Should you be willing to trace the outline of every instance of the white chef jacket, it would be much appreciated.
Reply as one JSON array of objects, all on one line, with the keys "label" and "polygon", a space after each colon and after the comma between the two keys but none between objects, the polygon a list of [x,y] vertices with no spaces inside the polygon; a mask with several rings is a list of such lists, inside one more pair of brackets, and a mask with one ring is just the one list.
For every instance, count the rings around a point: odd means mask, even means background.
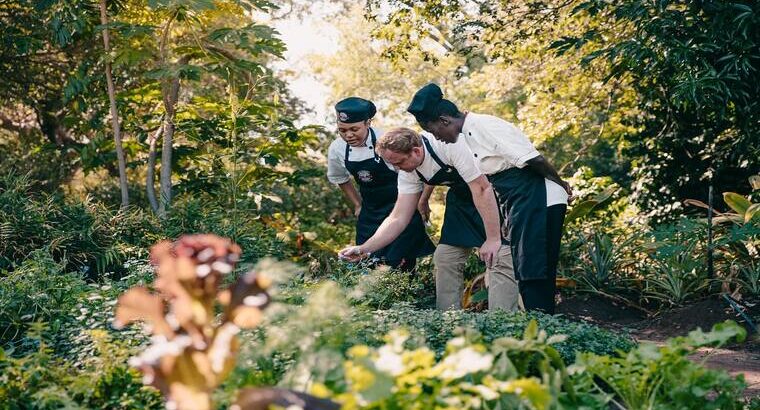
[{"label": "white chef jacket", "polygon": [[[331,144],[328,150],[327,171],[327,177],[330,182],[337,185],[342,184],[349,181],[351,175],[345,166],[345,156],[347,143],[342,138],[338,137]],[[350,158],[351,161],[362,161],[367,159],[374,158],[374,150],[372,144],[372,140],[368,131],[364,146],[356,147],[351,147]],[[379,140],[383,133],[383,131],[375,128],[371,128],[375,133],[376,140]],[[386,161],[386,166],[390,169],[395,171],[394,167]]]},{"label": "white chef jacket", "polygon": [[[540,155],[532,143],[519,128],[506,121],[494,116],[469,112],[466,116],[459,139],[466,141],[482,173],[489,175],[514,167],[523,168],[527,161]],[[547,205],[567,204],[568,195],[564,188],[555,182],[545,178]]]}]

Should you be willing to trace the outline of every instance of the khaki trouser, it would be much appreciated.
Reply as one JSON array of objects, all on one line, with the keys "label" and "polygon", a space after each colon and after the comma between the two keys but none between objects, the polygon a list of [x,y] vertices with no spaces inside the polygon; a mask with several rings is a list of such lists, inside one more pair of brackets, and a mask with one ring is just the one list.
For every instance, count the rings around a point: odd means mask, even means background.
[{"label": "khaki trouser", "polygon": [[[440,310],[460,309],[464,285],[463,275],[466,261],[472,248],[453,246],[439,243],[433,257],[435,268],[436,292],[436,308]],[[517,311],[519,302],[519,295],[517,282],[515,278],[510,246],[502,246],[498,253],[498,258],[493,267],[486,271],[486,283],[488,287],[488,301],[489,309],[501,308],[507,311]]]}]

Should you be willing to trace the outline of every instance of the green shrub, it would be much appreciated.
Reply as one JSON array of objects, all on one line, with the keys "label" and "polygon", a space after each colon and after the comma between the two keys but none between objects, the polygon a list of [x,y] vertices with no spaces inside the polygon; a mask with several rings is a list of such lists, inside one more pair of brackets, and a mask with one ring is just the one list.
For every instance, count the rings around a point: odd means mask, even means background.
[{"label": "green shrub", "polygon": [[412,334],[420,336],[430,348],[440,354],[445,348],[446,342],[454,336],[458,329],[471,329],[481,334],[484,341],[488,343],[500,337],[508,336],[515,337],[521,334],[531,320],[537,320],[539,326],[550,335],[562,334],[567,336],[566,340],[555,346],[565,360],[572,361],[577,352],[594,352],[598,354],[609,354],[629,350],[636,345],[627,334],[614,333],[589,324],[570,321],[560,317],[531,312],[512,313],[499,310],[476,313],[461,311],[442,312],[435,310],[417,310],[406,304],[400,304],[389,310],[380,310],[372,313],[373,320],[369,322],[364,335],[368,344],[375,345],[380,342],[377,335],[386,333],[397,326],[409,329]]},{"label": "green shrub", "polygon": [[437,360],[433,351],[425,346],[410,346],[406,344],[409,335],[402,331],[393,331],[384,338],[385,344],[377,350],[361,345],[352,347],[338,377],[313,384],[311,393],[332,398],[342,404],[344,409],[378,409],[399,408],[432,409],[446,408],[459,409],[546,409],[566,406],[574,408],[591,404],[598,408],[605,406],[606,396],[600,392],[580,389],[569,376],[564,363],[552,346],[561,340],[562,336],[548,337],[533,320],[519,338],[499,338],[491,344],[485,344],[475,335],[452,338],[446,345],[445,353]]},{"label": "green shrub", "polygon": [[46,251],[42,250],[34,253],[15,270],[8,272],[0,272],[0,347],[17,351],[13,354],[23,352],[37,346],[29,346],[24,336],[30,325],[36,322],[43,322],[48,325],[43,337],[48,340],[61,333],[72,321],[74,308],[84,293],[87,285],[79,273],[64,273],[63,264],[55,261]]},{"label": "green shrub", "polygon": [[333,282],[324,282],[317,285],[309,285],[310,293],[302,306],[282,305],[271,308],[273,315],[260,333],[248,336],[241,353],[241,362],[256,363],[276,352],[282,356],[277,364],[291,367],[277,367],[283,376],[279,383],[294,387],[304,387],[303,381],[316,374],[326,377],[336,371],[337,358],[342,358],[349,347],[360,344],[379,347],[383,342],[383,335],[399,327],[407,329],[413,341],[427,346],[438,355],[442,354],[448,341],[464,329],[481,333],[483,342],[488,344],[499,337],[521,335],[532,319],[536,320],[549,335],[565,334],[568,338],[555,346],[565,360],[573,360],[577,351],[589,351],[604,354],[630,350],[635,344],[627,335],[609,332],[588,324],[572,322],[562,318],[538,314],[512,313],[501,311],[474,313],[459,311],[444,312],[418,309],[409,303],[398,304],[389,309],[373,311],[363,306],[351,306],[339,285]]},{"label": "green shrub", "polygon": [[722,371],[708,369],[688,358],[698,347],[722,345],[733,339],[743,341],[746,336],[746,331],[735,323],[728,321],[715,325],[710,333],[705,333],[700,330],[690,332],[688,336],[670,339],[663,347],[652,344],[643,344],[626,354],[619,356],[602,356],[591,353],[581,354],[575,364],[575,370],[580,377],[586,377],[601,389],[615,393],[614,401],[618,408],[639,409],[677,408],[682,409],[714,409],[727,410],[744,408],[742,393],[746,386],[742,378],[733,377]]},{"label": "green shrub", "polygon": [[0,409],[46,409],[79,408],[128,409],[163,408],[163,401],[157,390],[143,386],[138,372],[125,366],[126,353],[118,345],[110,343],[103,335],[92,334],[96,339],[100,338],[99,344],[102,348],[87,367],[77,368],[55,355],[38,334],[31,334],[30,339],[37,339],[39,346],[37,350],[22,357],[12,358],[0,348]]},{"label": "green shrub", "polygon": [[116,268],[131,254],[136,254],[153,239],[149,233],[153,223],[151,217],[137,209],[113,211],[102,205],[89,200],[79,201],[64,201],[59,192],[45,193],[32,192],[32,182],[29,178],[11,175],[0,175],[0,269],[12,269],[18,265],[34,251],[43,248],[47,249],[56,261],[66,261],[67,270],[78,270],[102,273]]},{"label": "green shrub", "polygon": [[694,330],[689,336],[672,339],[663,347],[646,344],[620,356],[583,353],[573,366],[566,367],[555,346],[565,338],[561,335],[551,336],[537,325],[537,321],[530,321],[523,331],[515,337],[500,337],[487,344],[478,334],[460,335],[447,341],[444,351],[437,360],[434,350],[421,343],[409,341],[409,333],[391,331],[380,348],[358,344],[347,351],[347,359],[328,377],[316,377],[316,383],[310,383],[312,394],[331,398],[341,403],[344,409],[381,409],[412,408],[424,410],[441,408],[474,409],[624,408],[633,410],[656,409],[741,409],[744,405],[742,394],[745,386],[740,377],[732,377],[723,371],[709,370],[689,359],[688,355],[703,346],[719,346],[733,339],[741,341],[746,335],[744,329],[732,322],[717,324],[709,334]]},{"label": "green shrub", "polygon": [[234,212],[224,205],[216,202],[211,198],[201,198],[185,196],[177,199],[173,205],[168,218],[162,225],[161,233],[163,237],[174,239],[184,234],[191,233],[211,233],[230,238],[243,249],[242,261],[252,263],[262,258],[269,256],[279,259],[285,259],[291,256],[292,252],[285,243],[277,238],[277,232],[272,228],[265,225],[260,219],[260,214],[256,212],[244,211]]}]

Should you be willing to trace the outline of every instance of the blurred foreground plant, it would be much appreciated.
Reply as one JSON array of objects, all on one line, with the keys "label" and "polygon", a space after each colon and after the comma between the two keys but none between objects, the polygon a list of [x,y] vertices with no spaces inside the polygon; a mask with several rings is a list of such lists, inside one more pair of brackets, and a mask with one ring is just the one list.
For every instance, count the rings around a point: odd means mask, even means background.
[{"label": "blurred foreground plant", "polygon": [[548,336],[546,332],[538,329],[537,321],[531,321],[520,338],[503,337],[493,341],[490,345],[484,344],[477,333],[469,332],[449,340],[442,358],[437,361],[435,352],[424,345],[409,349],[409,334],[403,330],[392,330],[386,338],[386,344],[376,349],[363,345],[353,346],[348,352],[348,359],[343,364],[342,379],[312,384],[312,394],[325,397],[331,396],[342,403],[344,409],[376,409],[399,408],[432,409],[492,409],[496,408],[533,409],[545,409],[567,406],[576,408],[585,404],[603,405],[607,396],[595,392],[578,395],[576,386],[567,373],[564,362],[552,345],[565,340],[563,335]]},{"label": "blurred foreground plant", "polygon": [[[266,290],[271,284],[270,280],[254,271],[246,273],[225,290],[219,290],[225,274],[232,273],[241,253],[240,247],[227,239],[212,235],[191,235],[182,237],[174,243],[162,241],[152,247],[151,262],[157,266],[157,278],[154,285],[159,294],[155,294],[143,287],[132,288],[120,297],[113,326],[119,328],[135,320],[147,320],[152,335],[152,344],[139,355],[130,359],[130,364],[140,369],[144,376],[144,383],[153,385],[165,395],[167,409],[212,409],[211,393],[233,369],[239,344],[237,334],[243,329],[256,327],[263,318],[262,310],[270,303],[270,297]],[[240,396],[236,407],[246,409],[266,408],[269,404],[288,405],[294,404],[305,409],[335,408],[331,402],[315,399],[300,393],[277,389],[246,389]],[[223,306],[220,320],[216,320],[217,304]]]}]

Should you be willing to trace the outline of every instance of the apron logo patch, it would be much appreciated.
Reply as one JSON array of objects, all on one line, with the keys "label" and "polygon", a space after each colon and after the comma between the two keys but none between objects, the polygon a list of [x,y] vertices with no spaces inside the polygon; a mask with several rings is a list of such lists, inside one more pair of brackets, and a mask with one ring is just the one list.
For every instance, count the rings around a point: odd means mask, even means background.
[{"label": "apron logo patch", "polygon": [[348,120],[348,115],[344,112],[339,112],[338,116],[339,116],[340,121],[344,122]]},{"label": "apron logo patch", "polygon": [[373,180],[371,172],[366,170],[359,170],[357,174],[358,179],[363,182],[368,183],[366,182],[370,182]]}]

